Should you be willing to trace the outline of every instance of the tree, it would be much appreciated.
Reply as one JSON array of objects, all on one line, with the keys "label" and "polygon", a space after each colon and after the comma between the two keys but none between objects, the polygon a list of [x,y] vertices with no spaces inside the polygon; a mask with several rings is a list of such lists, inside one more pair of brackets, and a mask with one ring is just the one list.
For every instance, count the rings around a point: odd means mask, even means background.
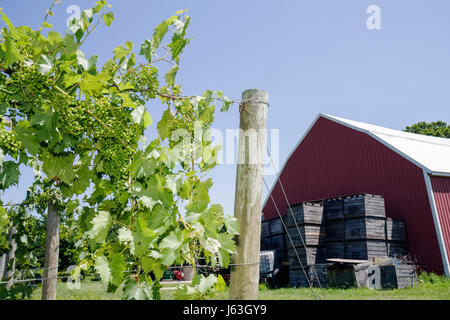
[{"label": "tree", "polygon": [[[38,173],[32,197],[35,206],[51,204],[61,213],[75,205],[79,214],[73,218],[82,237],[77,246],[83,249],[73,275],[95,268],[109,292],[114,292],[124,283],[124,299],[159,299],[159,280],[167,267],[175,263],[191,263],[194,267],[200,255],[206,256],[208,263],[227,266],[235,245],[232,239],[239,231],[234,217],[225,216],[220,205],[210,204],[209,191],[213,181],[204,177],[217,163],[217,147],[212,147],[209,130],[213,122],[216,102],[222,101],[221,111],[226,111],[232,102],[219,91],[207,91],[201,96],[183,96],[176,80],[181,54],[190,40],[186,35],[191,17],[180,11],[157,26],[151,38],[144,41],[136,54],[132,41],[114,48],[113,56],[100,69],[96,55],[87,58],[81,50],[82,45],[101,23],[109,27],[115,18],[106,1],[99,0],[93,8],[82,11],[81,16],[72,20],[69,31],[62,35],[52,30],[45,36],[42,31],[53,27],[47,22],[57,1],[53,2],[39,31],[26,26],[15,27],[5,14],[1,12],[4,24],[0,46],[0,106],[4,127],[0,128],[1,153],[13,159],[2,163],[0,174],[0,188],[5,189],[18,183],[20,164],[31,166]],[[143,135],[145,128],[152,124],[152,118],[146,109],[146,104],[157,96],[168,106],[157,125],[159,135],[147,144]],[[191,289],[210,292],[213,287],[223,288],[223,278],[195,276]],[[167,62],[173,65],[164,77],[165,85],[161,88],[155,63]],[[8,219],[2,210],[0,216],[0,230],[4,228]],[[155,58],[157,50],[165,50],[163,58]],[[136,63],[139,56],[145,63]],[[170,36],[168,44],[161,45]]]},{"label": "tree", "polygon": [[405,130],[404,131],[413,133],[426,135],[439,137],[446,138],[450,138],[450,125],[442,121],[431,122],[429,123],[423,121],[415,124],[411,126],[407,126]]}]

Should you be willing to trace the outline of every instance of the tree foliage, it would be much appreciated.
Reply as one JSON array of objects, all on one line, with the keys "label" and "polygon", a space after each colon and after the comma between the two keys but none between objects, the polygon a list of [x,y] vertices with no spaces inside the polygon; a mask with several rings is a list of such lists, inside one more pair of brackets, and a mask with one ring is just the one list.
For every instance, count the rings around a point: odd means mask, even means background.
[{"label": "tree foliage", "polygon": [[411,126],[407,126],[405,130],[407,132],[426,135],[439,137],[446,138],[450,138],[450,126],[445,122],[439,120],[435,122],[424,122],[426,121],[419,122]]},{"label": "tree foliage", "polygon": [[[74,278],[82,271],[97,270],[109,292],[114,292],[124,283],[124,299],[154,299],[159,297],[159,280],[167,266],[189,262],[193,267],[200,256],[206,257],[208,263],[228,266],[231,253],[235,251],[234,237],[238,231],[236,219],[224,215],[222,206],[210,203],[209,191],[213,181],[204,177],[217,163],[218,146],[212,146],[209,130],[213,122],[217,101],[222,101],[221,110],[226,111],[232,102],[221,93],[208,90],[201,96],[181,96],[181,86],[176,83],[181,54],[191,39],[186,37],[190,19],[183,10],[156,26],[151,38],[146,40],[136,49],[130,40],[115,48],[110,59],[102,66],[98,65],[98,54],[87,58],[81,49],[83,44],[101,23],[109,28],[115,17],[106,1],[99,0],[93,8],[82,11],[81,16],[72,20],[68,31],[63,34],[54,31],[47,21],[48,13],[39,31],[26,26],[15,27],[5,14],[1,13],[5,26],[1,31],[0,56],[0,111],[3,117],[0,132],[1,163],[0,186],[4,190],[18,183],[20,174],[19,165],[31,166],[36,172],[36,181],[30,190],[27,200],[37,210],[43,210],[49,201],[55,202],[60,212],[69,212],[68,218],[76,222],[76,230],[80,236],[77,246],[79,262],[73,273]],[[154,122],[146,108],[157,96],[167,106],[157,125],[158,136],[148,142],[143,131]],[[200,280],[197,276],[192,286],[204,298],[211,288],[222,288],[221,279]],[[165,84],[161,87],[156,63],[170,63],[171,67],[164,77]],[[0,213],[0,229],[6,229],[8,218],[4,209]],[[162,58],[156,56],[161,49],[167,52]]]}]

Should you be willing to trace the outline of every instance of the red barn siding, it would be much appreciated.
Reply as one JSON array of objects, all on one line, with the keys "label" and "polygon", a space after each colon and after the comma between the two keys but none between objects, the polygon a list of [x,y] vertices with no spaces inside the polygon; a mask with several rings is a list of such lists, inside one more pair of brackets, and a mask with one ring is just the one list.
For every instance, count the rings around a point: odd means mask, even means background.
[{"label": "red barn siding", "polygon": [[[364,192],[368,193],[384,195],[386,207],[387,217],[404,219],[407,225],[408,241],[410,248],[425,269],[443,273],[442,261],[422,169],[412,163],[373,138],[364,133],[352,129],[325,118],[320,117],[291,156],[280,175],[289,203],[295,203]],[[272,195],[283,216],[286,212],[286,202],[278,181],[272,191]],[[266,219],[277,217],[277,213],[270,196],[262,210]]]},{"label": "red barn siding", "polygon": [[434,197],[437,209],[441,227],[445,245],[446,247],[447,256],[450,257],[450,178],[432,176],[431,181],[433,192]]}]

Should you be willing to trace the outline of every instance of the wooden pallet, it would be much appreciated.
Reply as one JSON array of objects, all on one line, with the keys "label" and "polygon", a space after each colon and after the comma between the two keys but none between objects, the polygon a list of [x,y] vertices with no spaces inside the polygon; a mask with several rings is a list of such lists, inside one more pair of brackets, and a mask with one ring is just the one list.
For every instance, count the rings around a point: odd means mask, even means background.
[{"label": "wooden pallet", "polygon": [[298,226],[298,228],[295,226],[288,228],[288,234],[286,234],[286,243],[288,248],[299,247],[303,246],[302,237],[305,244],[308,245],[321,245],[325,244],[326,240],[325,227],[324,225],[307,225],[303,224]]},{"label": "wooden pallet", "polygon": [[345,241],[345,258],[348,259],[368,260],[376,257],[382,257],[387,256],[386,242],[382,240],[365,240],[361,241]]},{"label": "wooden pallet", "polygon": [[293,205],[287,208],[286,219],[286,225],[289,227],[301,224],[321,224],[324,218],[323,213],[323,205],[320,203],[308,203],[304,202],[306,203],[302,203],[295,205]]},{"label": "wooden pallet", "polygon": [[406,241],[406,228],[405,221],[398,219],[387,218],[386,221],[386,240]]},{"label": "wooden pallet", "polygon": [[386,222],[384,218],[364,217],[360,217],[358,218],[344,219],[345,240],[363,240],[368,239],[381,240],[385,240],[386,236],[385,231]]},{"label": "wooden pallet", "polygon": [[365,217],[363,216],[378,217],[386,217],[385,210],[384,197],[379,195],[362,194],[344,198],[344,218]]}]

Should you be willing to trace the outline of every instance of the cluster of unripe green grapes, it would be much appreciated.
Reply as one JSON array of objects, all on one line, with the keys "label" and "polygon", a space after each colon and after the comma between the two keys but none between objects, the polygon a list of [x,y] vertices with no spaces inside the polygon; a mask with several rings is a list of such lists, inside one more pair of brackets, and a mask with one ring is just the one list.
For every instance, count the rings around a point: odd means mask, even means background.
[{"label": "cluster of unripe green grapes", "polygon": [[151,65],[144,65],[139,68],[133,71],[126,75],[125,80],[131,83],[138,92],[146,99],[154,99],[159,89],[158,74],[158,69]]},{"label": "cluster of unripe green grapes", "polygon": [[5,153],[13,156],[17,155],[19,151],[22,147],[21,143],[17,140],[13,132],[5,130],[2,126],[2,128],[0,128],[0,147],[4,152]]}]

